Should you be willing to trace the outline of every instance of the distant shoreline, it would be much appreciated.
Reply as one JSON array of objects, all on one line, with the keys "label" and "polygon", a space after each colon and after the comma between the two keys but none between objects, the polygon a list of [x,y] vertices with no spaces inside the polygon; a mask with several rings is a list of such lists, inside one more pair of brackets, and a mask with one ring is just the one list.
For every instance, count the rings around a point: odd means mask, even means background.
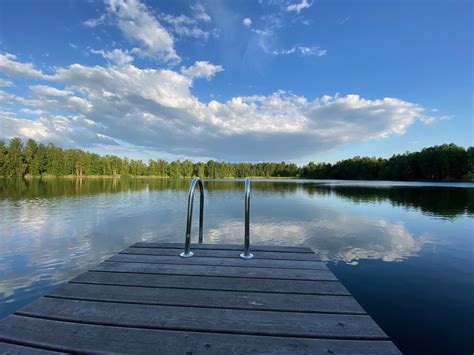
[{"label": "distant shoreline", "polygon": [[[26,175],[22,177],[10,177],[0,176],[0,179],[11,180],[23,179],[24,180],[52,180],[57,179],[80,180],[114,179],[149,179],[172,180],[188,180],[194,177],[172,177],[166,176],[144,175],[136,176],[130,175],[126,176],[116,175],[115,176],[109,175],[99,175],[77,176],[73,175],[55,176],[54,175],[32,176]],[[249,178],[256,180],[263,180],[267,179],[278,180],[303,180],[326,181],[332,181],[336,180],[347,181],[381,181],[404,182],[450,183],[474,183],[474,180],[397,180],[375,179],[333,179],[298,177],[284,177],[270,176],[266,177],[258,176],[249,176]],[[216,178],[202,177],[206,180],[240,180],[245,179],[242,177],[228,177]]]},{"label": "distant shoreline", "polygon": [[45,178],[59,177],[76,179],[93,178],[111,179],[124,177],[145,178],[177,178],[197,176],[206,177],[252,177],[256,179],[268,178],[295,179],[301,178],[312,179],[337,179],[379,181],[474,181],[474,147],[465,148],[452,143],[425,148],[418,152],[408,152],[387,158],[358,156],[332,163],[310,161],[305,165],[298,165],[292,162],[227,162],[210,160],[206,162],[193,162],[188,159],[171,161],[151,159],[147,162],[107,155],[103,156],[77,149],[63,149],[52,144],[45,145],[30,139],[25,144],[18,138],[12,138],[7,146],[0,138],[0,175],[8,177]]}]

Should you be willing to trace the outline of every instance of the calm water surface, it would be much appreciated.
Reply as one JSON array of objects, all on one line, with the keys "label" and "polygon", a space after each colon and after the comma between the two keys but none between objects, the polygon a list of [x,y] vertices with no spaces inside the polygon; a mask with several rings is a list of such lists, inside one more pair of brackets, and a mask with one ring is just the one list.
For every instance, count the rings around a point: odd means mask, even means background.
[{"label": "calm water surface", "polygon": [[[319,252],[330,268],[385,331],[402,351],[409,353],[469,353],[473,351],[474,303],[474,184],[434,184],[378,182],[257,180],[252,183],[251,243],[310,247]],[[0,180],[0,318],[12,312],[134,242],[152,239],[168,242],[184,242],[187,191],[190,180],[65,180]],[[243,243],[243,183],[239,181],[206,181],[205,243]]]}]

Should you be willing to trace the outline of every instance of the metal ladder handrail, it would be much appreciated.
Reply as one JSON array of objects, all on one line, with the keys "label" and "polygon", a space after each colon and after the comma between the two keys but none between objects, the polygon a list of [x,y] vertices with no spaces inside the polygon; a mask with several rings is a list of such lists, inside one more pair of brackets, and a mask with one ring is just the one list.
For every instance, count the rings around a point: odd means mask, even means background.
[{"label": "metal ladder handrail", "polygon": [[190,187],[188,195],[188,199],[187,220],[186,228],[185,247],[184,252],[180,253],[180,256],[184,258],[192,257],[194,254],[190,251],[191,237],[191,231],[192,217],[193,207],[194,195],[196,184],[198,184],[200,192],[200,205],[199,228],[199,243],[203,243],[203,222],[204,200],[204,189],[202,181],[199,177],[195,177],[192,181]]},{"label": "metal ladder handrail", "polygon": [[244,235],[244,251],[240,255],[241,258],[246,259],[251,259],[255,256],[250,252],[250,238],[249,234],[250,230],[249,224],[250,212],[250,185],[251,183],[249,178],[247,177],[245,180],[244,206],[244,216],[245,220]]}]

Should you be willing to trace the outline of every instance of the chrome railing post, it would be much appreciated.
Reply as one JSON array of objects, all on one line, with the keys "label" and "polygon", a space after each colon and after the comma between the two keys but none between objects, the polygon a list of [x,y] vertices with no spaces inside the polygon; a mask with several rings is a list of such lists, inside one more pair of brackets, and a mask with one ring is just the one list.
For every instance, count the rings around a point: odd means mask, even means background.
[{"label": "chrome railing post", "polygon": [[200,185],[200,206],[199,225],[199,243],[203,243],[203,221],[204,201],[204,191],[202,182],[199,179]]},{"label": "chrome railing post", "polygon": [[192,217],[193,207],[194,195],[196,184],[200,185],[199,186],[200,194],[200,206],[199,229],[199,243],[202,243],[203,239],[203,222],[204,200],[204,189],[202,181],[199,177],[195,177],[192,181],[190,187],[188,195],[188,199],[187,220],[186,228],[185,247],[184,252],[180,253],[180,256],[185,258],[193,256],[193,251],[192,253],[190,249],[191,239],[191,231]]},{"label": "chrome railing post", "polygon": [[245,182],[244,207],[245,226],[244,235],[244,252],[240,254],[240,257],[244,259],[251,259],[255,256],[250,252],[250,239],[249,234],[250,230],[249,226],[250,210],[250,179],[246,177]]}]

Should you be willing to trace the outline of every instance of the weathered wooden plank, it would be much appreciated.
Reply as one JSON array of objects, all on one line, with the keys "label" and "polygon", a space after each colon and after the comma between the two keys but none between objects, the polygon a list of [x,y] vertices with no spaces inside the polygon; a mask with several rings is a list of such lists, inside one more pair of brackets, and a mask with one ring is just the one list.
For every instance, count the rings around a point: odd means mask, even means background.
[{"label": "weathered wooden plank", "polygon": [[[320,261],[321,261],[317,254],[305,253],[291,253],[252,251],[257,259],[284,260]],[[170,256],[175,256],[180,254],[183,250],[182,248],[154,248],[134,247],[130,247],[119,253],[123,254],[151,255]],[[194,256],[197,257],[222,258],[235,258],[240,259],[240,251],[228,250],[197,249],[196,249],[193,249]]]},{"label": "weathered wooden plank", "polygon": [[233,258],[224,258],[220,259],[194,256],[190,258],[182,258],[177,254],[173,256],[139,255],[125,254],[118,254],[109,258],[108,261],[127,262],[153,263],[166,264],[191,265],[212,266],[235,267],[235,266],[244,267],[280,269],[320,270],[329,270],[323,262],[309,261],[268,260],[264,260],[256,258],[248,260]]},{"label": "weathered wooden plank", "polygon": [[46,354],[44,355],[51,354],[61,354],[61,352],[52,351],[40,349],[41,348],[30,347],[19,345],[2,342],[0,340],[0,353],[3,354]]},{"label": "weathered wooden plank", "polygon": [[200,277],[181,275],[164,275],[121,273],[95,272],[92,271],[81,274],[70,282],[118,285],[127,286],[160,287],[211,290],[239,291],[282,293],[291,294],[306,294],[351,295],[340,282],[328,281],[281,280],[271,279],[253,279],[199,276]]},{"label": "weathered wooden plank", "polygon": [[[271,252],[294,253],[304,253],[315,254],[310,248],[306,247],[294,247],[278,246],[256,245],[252,244],[251,249],[253,251]],[[222,250],[243,251],[243,245],[229,244],[200,244],[196,243],[191,245],[191,249],[202,250]],[[183,249],[185,244],[181,243],[173,243],[151,242],[144,241],[146,242],[138,242],[132,245],[132,247],[151,248],[164,248]]]},{"label": "weathered wooden plank", "polygon": [[267,312],[234,310],[230,309],[215,309],[127,304],[70,300],[48,298],[44,297],[20,310],[16,314],[36,317],[101,325],[111,325],[131,327],[193,331],[200,331],[235,334],[303,337],[312,338],[365,339],[387,339],[386,335],[368,315],[348,315],[332,314]]},{"label": "weathered wooden plank", "polygon": [[353,314],[366,314],[361,306],[350,296],[312,295],[295,294],[290,297],[286,294],[270,293],[198,290],[182,289],[154,288],[70,283],[51,292],[48,296],[85,300],[94,300],[143,304],[171,305],[180,306],[206,307],[232,309],[241,309],[285,311],[314,312],[319,312]]},{"label": "weathered wooden plank", "polygon": [[242,278],[279,279],[308,280],[330,280],[337,281],[336,277],[329,271],[321,270],[285,270],[281,269],[237,267],[227,268],[216,266],[180,265],[154,264],[133,263],[111,262],[104,262],[90,269],[92,271],[104,271],[127,272],[157,274],[192,275],[220,276]]},{"label": "weathered wooden plank", "polygon": [[371,354],[400,354],[397,348],[389,341],[332,340],[324,339],[310,339],[286,337],[256,336],[225,334],[172,331],[91,325],[47,320],[24,317],[14,315],[6,318],[0,322],[0,339],[10,339],[30,344],[42,344],[60,351],[91,353],[103,352],[122,353],[148,353],[153,352],[163,354],[257,354],[267,353],[278,354],[308,354],[327,353],[350,354],[358,353]]}]

